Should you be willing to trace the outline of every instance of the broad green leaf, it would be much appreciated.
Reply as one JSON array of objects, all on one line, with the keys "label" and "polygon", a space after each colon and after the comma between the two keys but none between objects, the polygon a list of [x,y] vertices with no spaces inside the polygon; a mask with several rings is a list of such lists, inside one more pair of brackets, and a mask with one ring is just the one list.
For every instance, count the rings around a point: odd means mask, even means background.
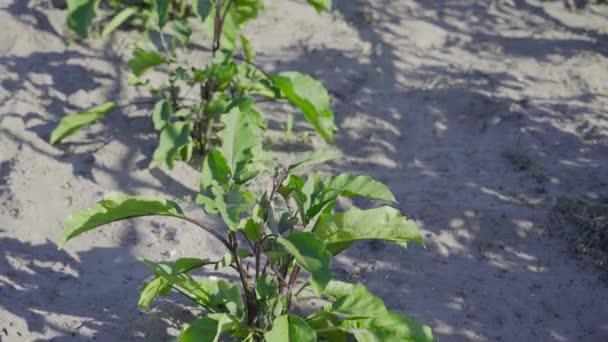
[{"label": "broad green leaf", "polygon": [[157,17],[158,22],[157,20],[158,27],[162,30],[164,26],[165,26],[169,19],[169,0],[152,0],[152,6],[154,10]]},{"label": "broad green leaf", "polygon": [[190,324],[185,330],[179,340],[179,342],[217,342],[221,332],[220,327],[218,321],[207,317],[201,319],[197,319],[190,323]]},{"label": "broad green leaf", "polygon": [[186,45],[188,42],[192,33],[192,29],[186,20],[176,20],[171,23],[172,31],[176,39],[178,39],[182,45]]},{"label": "broad green leaf", "polygon": [[301,110],[305,118],[327,142],[334,143],[333,133],[336,129],[333,112],[329,108],[330,101],[329,96],[327,91],[320,82],[307,75],[296,72],[284,72],[272,77],[272,81],[281,92],[282,96]]},{"label": "broad green leaf", "polygon": [[304,321],[314,330],[316,331],[320,339],[324,341],[339,342],[346,342],[348,339],[348,333],[342,330],[340,326],[342,322],[336,314],[324,311],[318,311]]},{"label": "broad green leaf", "polygon": [[175,202],[148,197],[140,196],[131,196],[121,193],[110,193],[92,207],[71,214],[64,222],[64,232],[58,244],[60,249],[69,240],[88,231],[109,223],[129,218],[152,215],[163,216],[184,217],[181,209]]},{"label": "broad green leaf", "polygon": [[320,13],[324,10],[330,11],[331,10],[332,2],[331,0],[306,0],[318,11],[316,12]]},{"label": "broad green leaf", "polygon": [[228,315],[222,314],[212,314],[208,316],[200,319],[197,319],[190,323],[179,338],[178,342],[217,342],[222,332],[228,330],[233,321]]},{"label": "broad green leaf", "polygon": [[255,287],[256,295],[257,299],[262,300],[266,300],[270,298],[274,298],[278,296],[279,292],[278,291],[278,284],[276,279],[272,276],[266,273],[265,272],[256,282]]},{"label": "broad green leaf", "polygon": [[294,315],[284,315],[279,317],[273,322],[272,329],[264,334],[266,342],[317,342],[317,336],[315,331],[310,328],[302,318]]},{"label": "broad green leaf", "polygon": [[429,342],[434,340],[429,328],[396,312],[389,311],[382,300],[372,294],[361,284],[349,284],[332,281],[326,288],[326,294],[330,292],[329,296],[337,299],[323,310],[335,318],[339,318],[343,321],[338,325],[334,318],[334,326],[339,326],[344,331],[353,334],[358,341],[372,342],[391,341],[416,341]]},{"label": "broad green leaf", "polygon": [[335,255],[349,246],[355,241],[369,239],[377,239],[395,242],[403,245],[409,241],[413,241],[418,243],[423,244],[423,238],[415,223],[402,216],[399,210],[385,206],[379,208],[364,210],[354,208],[342,213],[334,214],[322,214],[316,222],[313,232],[326,244],[328,249]]},{"label": "broad green leaf", "polygon": [[405,342],[430,342],[434,341],[431,330],[429,327],[408,318],[396,312],[388,312],[384,316],[373,318],[346,319],[340,327],[345,331],[351,333],[360,342],[404,341]]},{"label": "broad green leaf", "polygon": [[68,13],[67,22],[68,27],[74,31],[80,38],[87,38],[88,34],[88,29],[96,15],[96,12],[99,6],[100,0],[67,0]]},{"label": "broad green leaf", "polygon": [[167,295],[171,289],[171,285],[168,281],[161,277],[156,276],[144,285],[141,292],[139,297],[138,304],[139,308],[145,311],[148,311],[152,302],[160,295]]},{"label": "broad green leaf", "polygon": [[[156,276],[151,280],[145,284],[140,294],[138,305],[142,310],[148,310],[152,301],[159,295],[167,295],[171,289],[171,284],[164,277]],[[210,261],[193,258],[183,258],[171,263],[166,263],[171,269],[171,274],[188,273],[197,268],[210,264]]]},{"label": "broad green leaf", "polygon": [[337,176],[329,177],[324,181],[326,189],[337,192],[341,196],[351,197],[358,196],[374,199],[396,202],[396,200],[394,196],[387,186],[367,176],[359,176],[348,173],[344,173]]},{"label": "broad green leaf", "polygon": [[242,26],[245,22],[257,17],[259,13],[264,7],[262,0],[239,0],[236,4],[236,17],[238,25]]},{"label": "broad green leaf", "polygon": [[257,242],[261,240],[262,236],[262,232],[263,228],[261,223],[256,221],[251,218],[242,221],[242,227],[239,227],[243,232],[248,239],[253,242]]},{"label": "broad green leaf", "polygon": [[356,285],[354,284],[344,282],[335,280],[331,280],[327,285],[323,292],[323,294],[335,299],[351,294],[354,290]]},{"label": "broad green leaf", "polygon": [[196,200],[197,204],[202,205],[208,214],[219,214],[228,227],[234,231],[239,229],[240,218],[243,213],[247,212],[254,202],[253,194],[249,190],[242,186],[235,185],[226,190],[221,186],[216,183],[203,190],[198,196]]},{"label": "broad green leaf", "polygon": [[158,146],[154,152],[153,159],[150,164],[150,168],[156,167],[158,165],[165,165],[170,169],[174,168],[174,160],[180,157],[183,157],[182,152],[191,148],[193,141],[192,141],[190,125],[188,122],[178,121],[178,122],[166,124],[160,133]]},{"label": "broad green leaf", "polygon": [[297,154],[295,158],[288,167],[288,171],[295,172],[299,170],[308,166],[325,162],[329,160],[335,159],[341,157],[341,153],[335,150],[323,149],[319,150],[309,151]]},{"label": "broad green leaf", "polygon": [[212,185],[214,181],[221,185],[228,185],[231,178],[231,170],[222,154],[219,150],[213,150],[204,157],[201,173],[200,186],[202,190],[206,189]]},{"label": "broad green leaf", "polygon": [[243,114],[245,122],[261,129],[262,130],[267,130],[268,122],[264,118],[261,113],[256,110],[253,106],[253,99],[248,97],[241,97],[230,102],[227,108],[227,112],[231,110],[235,107],[238,107]]},{"label": "broad green leaf", "polygon": [[240,36],[241,46],[246,59],[246,60],[251,62],[255,61],[256,57],[256,53],[254,48],[248,39],[242,34]]},{"label": "broad green leaf", "polygon": [[167,60],[162,56],[157,53],[152,51],[148,51],[141,48],[136,48],[133,53],[133,57],[129,60],[128,65],[131,70],[135,76],[139,77],[140,76],[149,69],[162,64],[167,63]]},{"label": "broad green leaf", "polygon": [[157,263],[146,260],[142,260],[146,266],[152,270],[156,275],[165,279],[173,287],[177,287],[179,291],[211,312],[223,312],[228,313],[242,320],[244,313],[244,306],[241,295],[240,289],[237,285],[225,280],[215,280],[207,278],[194,278],[185,273],[176,272],[172,263]]},{"label": "broad green leaf", "polygon": [[205,21],[207,18],[211,13],[213,9],[213,4],[211,0],[193,0],[193,9],[195,14],[201,21]]},{"label": "broad green leaf", "polygon": [[138,13],[139,9],[134,6],[130,6],[132,7],[127,7],[123,9],[114,16],[105,26],[102,32],[102,37],[106,37],[108,35],[126,21],[131,17]]},{"label": "broad green leaf", "polygon": [[172,114],[172,108],[170,102],[166,100],[161,100],[156,103],[154,108],[152,117],[154,125],[155,130],[159,131],[163,129],[166,125],[170,123],[170,119]]},{"label": "broad green leaf", "polygon": [[310,284],[317,293],[320,293],[331,279],[331,268],[332,256],[330,252],[326,250],[323,242],[316,237],[313,233],[307,232],[292,232],[287,238],[279,237],[276,241],[285,248],[289,253],[293,255],[298,265],[311,274]]},{"label": "broad green leaf", "polygon": [[243,112],[237,107],[231,109],[228,113],[222,116],[222,121],[224,128],[218,133],[218,137],[222,140],[220,150],[232,172],[232,177],[236,182],[243,181],[251,176],[250,174],[253,161],[257,153],[261,152],[261,138],[259,129],[250,123],[247,113]]},{"label": "broad green leaf", "polygon": [[247,190],[241,187],[234,187],[227,192],[223,197],[224,202],[220,205],[218,200],[221,197],[216,197],[216,201],[221,217],[231,230],[237,230],[241,214],[247,212],[254,202],[253,194]]},{"label": "broad green leaf", "polygon": [[351,288],[351,292],[339,297],[325,309],[326,311],[338,313],[347,317],[348,318],[360,318],[381,317],[389,313],[382,299],[379,298],[370,293],[366,287],[360,284],[356,284]]},{"label": "broad green leaf", "polygon": [[50,144],[54,144],[75,133],[82,128],[111,112],[120,108],[119,106],[112,102],[108,102],[92,108],[86,111],[70,114],[62,118],[57,127],[53,131],[50,138]]}]

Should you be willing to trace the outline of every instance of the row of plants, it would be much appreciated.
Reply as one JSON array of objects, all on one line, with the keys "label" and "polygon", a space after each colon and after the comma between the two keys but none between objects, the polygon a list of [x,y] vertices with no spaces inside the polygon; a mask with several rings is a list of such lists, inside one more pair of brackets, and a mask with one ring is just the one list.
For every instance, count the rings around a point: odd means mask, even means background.
[{"label": "row of plants", "polygon": [[[222,335],[245,341],[346,341],[354,337],[357,341],[433,341],[430,329],[400,313],[391,310],[362,284],[351,284],[332,279],[332,260],[357,241],[374,239],[394,242],[405,247],[408,242],[424,243],[416,224],[389,205],[366,209],[337,210],[340,197],[361,197],[396,205],[396,199],[387,186],[367,176],[344,173],[330,176],[306,171],[313,165],[339,156],[330,149],[295,154],[290,163],[274,160],[263,145],[267,121],[255,105],[260,100],[286,101],[294,105],[322,138],[333,144],[335,127],[328,92],[319,81],[299,72],[286,72],[270,75],[255,64],[255,52],[245,35],[245,25],[264,9],[260,0],[141,0],[132,2],[110,1],[106,5],[112,15],[101,31],[102,36],[122,25],[133,24],[158,36],[159,43],[137,42],[129,63],[129,84],[147,88],[155,99],[151,114],[154,129],[158,131],[158,146],[152,157],[151,167],[162,165],[172,169],[176,160],[189,161],[195,150],[203,155],[200,170],[200,190],[196,195],[196,202],[206,214],[219,217],[223,225],[211,226],[187,216],[176,201],[112,192],[91,207],[71,214],[65,221],[59,247],[83,234],[112,222],[144,216],[165,216],[186,221],[225,247],[227,253],[219,260],[188,258],[162,262],[141,260],[154,273],[140,291],[139,306],[146,311],[158,297],[174,292],[181,294],[203,309],[204,314],[183,327],[178,341],[218,341]],[[59,143],[105,115],[127,107],[107,101],[89,110],[64,116],[52,134],[50,143]],[[68,26],[84,39],[93,28],[100,0],[68,0]],[[198,21],[211,37],[210,62],[202,67],[189,62],[188,53],[193,27]],[[307,0],[317,11],[330,10],[330,0]],[[166,77],[159,83],[145,78],[146,73],[154,68]],[[321,301],[325,306],[318,311],[304,309],[302,304],[311,300]],[[223,279],[204,275],[209,271],[222,271]],[[194,98],[188,97],[193,91],[198,95]]]}]

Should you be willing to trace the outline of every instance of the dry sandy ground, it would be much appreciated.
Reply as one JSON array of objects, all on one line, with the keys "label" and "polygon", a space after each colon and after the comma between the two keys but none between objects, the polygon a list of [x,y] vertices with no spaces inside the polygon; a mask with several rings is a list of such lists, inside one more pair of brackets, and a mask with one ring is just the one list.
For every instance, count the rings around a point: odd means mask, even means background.
[{"label": "dry sandy ground", "polygon": [[[391,245],[361,243],[336,262],[336,275],[365,283],[391,306],[431,325],[438,341],[608,341],[608,289],[600,271],[574,256],[563,241],[547,235],[547,214],[559,196],[597,196],[608,191],[608,10],[595,6],[581,13],[566,12],[559,2],[453,0],[449,1],[371,0],[336,0],[335,12],[318,16],[302,1],[268,1],[267,11],[252,27],[251,37],[263,64],[271,70],[304,70],[323,80],[332,92],[339,126],[338,146],[346,156],[324,170],[365,172],[388,183],[395,192],[403,212],[419,221],[427,236],[427,249],[414,246],[406,251]],[[124,65],[134,34],[120,33],[111,41],[82,46],[64,40],[63,12],[28,8],[24,0],[1,0],[0,7],[0,341],[88,341],[164,340],[189,313],[171,299],[161,301],[151,313],[140,313],[136,306],[138,287],[149,274],[135,257],[159,259],[222,253],[219,248],[184,224],[170,220],[133,220],[87,235],[58,253],[56,245],[63,217],[114,190],[181,198],[196,191],[196,170],[182,163],[173,172],[146,169],[156,142],[146,108],[130,109],[107,118],[61,147],[50,147],[46,142],[53,127],[63,114],[111,99],[124,102],[139,95],[126,86]]]}]

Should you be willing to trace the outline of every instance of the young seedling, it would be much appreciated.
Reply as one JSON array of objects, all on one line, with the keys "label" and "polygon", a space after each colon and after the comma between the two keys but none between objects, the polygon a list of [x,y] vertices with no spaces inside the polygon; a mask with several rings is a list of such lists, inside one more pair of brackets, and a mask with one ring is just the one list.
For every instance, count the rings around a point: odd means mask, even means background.
[{"label": "young seedling", "polygon": [[[147,16],[147,27],[158,34],[159,43],[139,42],[133,50],[133,56],[128,63],[130,69],[129,80],[130,85],[148,88],[154,100],[147,102],[154,105],[151,113],[153,124],[159,135],[158,146],[152,158],[151,167],[162,165],[172,169],[176,160],[189,160],[195,150],[206,153],[220,142],[217,134],[223,123],[222,117],[237,107],[245,115],[252,126],[266,130],[267,122],[254,105],[259,99],[284,100],[298,108],[304,117],[326,142],[333,143],[335,126],[328,93],[321,83],[306,75],[296,72],[282,72],[271,76],[255,64],[255,51],[243,33],[245,23],[256,17],[263,7],[261,0],[207,0],[187,1],[150,0],[139,2],[139,6],[147,6],[148,10],[138,14]],[[50,144],[58,143],[111,112],[130,106],[107,102],[88,110],[64,116],[51,135]],[[176,8],[185,8],[184,13],[194,13],[212,36],[210,52],[212,61],[201,68],[186,57],[192,30],[187,21],[174,18]],[[86,33],[99,2],[90,0],[68,0],[70,26]],[[163,69],[168,77],[157,83],[143,77],[152,69]],[[330,1],[308,0],[319,11],[330,8]],[[132,7],[125,7],[115,16],[125,20]],[[112,21],[105,31],[119,26]],[[240,45],[241,54],[235,54],[236,46]],[[183,46],[185,53],[178,48]]]},{"label": "young seedling", "polygon": [[[187,221],[222,244],[228,252],[218,261],[190,258],[159,262],[142,260],[155,275],[143,286],[138,304],[145,311],[159,295],[166,295],[173,291],[183,295],[202,308],[204,313],[183,328],[179,341],[217,341],[222,336],[247,341],[345,341],[351,336],[358,341],[433,341],[429,328],[395,311],[389,310],[381,299],[373,295],[361,284],[350,284],[332,279],[332,259],[357,241],[371,239],[391,241],[403,246],[410,241],[422,244],[424,240],[415,224],[401,215],[398,209],[386,206],[363,210],[354,208],[343,211],[336,211],[338,197],[362,197],[395,203],[395,197],[385,185],[368,177],[347,173],[325,177],[314,171],[304,179],[297,175],[303,166],[333,157],[326,151],[304,153],[287,167],[280,167],[267,160],[261,148],[261,131],[247,119],[247,114],[236,107],[222,117],[225,128],[219,132],[223,143],[205,156],[197,202],[207,214],[218,215],[225,224],[221,227],[208,225],[186,216],[177,203],[167,200],[116,193],[110,194],[90,208],[74,213],[65,220],[65,231],[59,243],[60,247],[79,235],[115,221],[150,215],[168,216]],[[312,299],[326,303],[323,309],[300,315],[295,313],[299,304]],[[230,268],[236,275],[237,281],[228,273],[221,279],[204,276],[204,268]],[[255,193],[249,185],[259,183],[266,172],[271,172],[272,182],[263,193]]]}]

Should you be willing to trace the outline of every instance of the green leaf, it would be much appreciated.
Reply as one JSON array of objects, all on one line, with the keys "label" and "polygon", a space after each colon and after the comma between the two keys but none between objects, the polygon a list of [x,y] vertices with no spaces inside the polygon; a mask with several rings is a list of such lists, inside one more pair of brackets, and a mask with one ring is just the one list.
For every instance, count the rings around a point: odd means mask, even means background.
[{"label": "green leaf", "polygon": [[324,10],[330,11],[331,10],[332,2],[331,0],[306,0],[318,11],[316,12],[320,13]]},{"label": "green leaf", "polygon": [[195,15],[202,21],[205,21],[207,18],[211,13],[213,9],[213,4],[211,0],[193,0],[193,7]]},{"label": "green leaf", "polygon": [[62,118],[58,125],[51,134],[50,140],[50,144],[54,144],[61,141],[65,138],[72,135],[84,127],[85,127],[93,122],[109,113],[120,108],[119,106],[112,102],[108,102],[92,108],[86,111],[70,114]]},{"label": "green leaf", "polygon": [[167,63],[167,60],[162,56],[157,53],[152,51],[148,51],[141,48],[135,48],[132,59],[129,60],[128,65],[131,70],[135,76],[139,77],[140,76],[149,69],[162,64]]},{"label": "green leaf", "polygon": [[322,214],[316,222],[313,232],[326,244],[328,249],[335,255],[349,246],[355,241],[367,239],[377,239],[395,242],[399,244],[403,244],[412,241],[423,244],[423,238],[421,233],[414,222],[407,219],[401,215],[399,210],[385,206],[379,208],[364,210],[354,208],[342,213],[334,214]]},{"label": "green leaf", "polygon": [[148,197],[140,196],[131,196],[121,193],[110,193],[92,207],[71,214],[64,222],[64,232],[59,242],[59,248],[62,248],[65,243],[75,237],[105,224],[129,218],[153,215],[179,217],[184,217],[182,210],[175,202]]},{"label": "green leaf", "polygon": [[310,328],[302,318],[294,315],[283,315],[274,320],[271,330],[265,333],[264,337],[267,342],[317,342],[317,337],[315,331]]},{"label": "green leaf", "polygon": [[228,227],[233,231],[238,231],[241,214],[247,212],[254,202],[254,198],[252,193],[244,187],[235,185],[227,190],[216,183],[206,189],[198,195],[196,200],[197,204],[204,206],[206,212],[210,214],[219,214]]},{"label": "green leaf", "polygon": [[362,342],[396,341],[413,342],[430,342],[434,341],[431,330],[429,327],[408,318],[396,312],[388,312],[381,317],[365,319],[352,319],[346,320],[342,323],[341,328],[346,331],[354,335],[357,341]]},{"label": "green leaf", "polygon": [[[174,161],[179,157],[184,157],[181,153],[185,150],[187,151],[193,144],[190,125],[188,122],[180,121],[173,123],[169,123],[164,126],[160,133],[158,146],[154,152],[153,159],[150,164],[150,168],[156,167],[158,165],[165,165],[171,170],[174,166]],[[188,157],[187,152],[185,157]]]},{"label": "green leaf", "polygon": [[331,253],[326,250],[323,242],[312,233],[308,232],[293,232],[287,238],[279,237],[276,241],[285,248],[289,253],[293,255],[298,265],[311,274],[310,282],[314,290],[320,294],[331,279],[331,267],[332,257]]},{"label": "green leaf", "polygon": [[172,115],[172,108],[170,102],[166,100],[161,100],[156,103],[154,108],[152,117],[154,125],[155,130],[159,131],[163,129],[167,124],[170,124],[170,119]]},{"label": "green leaf", "polygon": [[337,176],[329,177],[324,181],[326,189],[337,192],[342,196],[352,197],[357,196],[394,202],[397,200],[387,186],[367,176],[359,176],[348,173],[344,173]]},{"label": "green leaf", "polygon": [[180,41],[182,45],[186,45],[188,42],[192,33],[192,29],[186,20],[176,20],[171,23],[172,31],[175,37]]},{"label": "green leaf", "polygon": [[336,129],[333,112],[329,109],[330,99],[327,91],[320,82],[307,75],[296,72],[284,72],[272,77],[272,80],[283,96],[290,102],[299,108],[303,113],[305,118],[327,142],[334,143],[333,133]]},{"label": "green leaf", "polygon": [[242,34],[240,36],[241,45],[243,50],[243,54],[244,54],[247,61],[251,62],[255,61],[256,57],[256,53],[254,48],[248,39]]},{"label": "green leaf", "polygon": [[201,173],[200,186],[202,190],[206,189],[212,185],[214,181],[221,185],[228,185],[231,178],[232,171],[228,165],[225,158],[219,150],[213,150],[204,157]]},{"label": "green leaf", "polygon": [[274,298],[278,296],[278,284],[276,279],[272,276],[266,273],[265,273],[256,281],[255,288],[256,294],[256,298],[260,300],[265,300]]},{"label": "green leaf", "polygon": [[158,20],[158,27],[162,30],[164,26],[165,26],[169,19],[169,0],[152,0],[152,6],[154,10]]},{"label": "green leaf", "polygon": [[[159,295],[168,295],[171,289],[171,283],[164,278],[156,275],[152,280],[145,284],[140,294],[138,305],[142,310],[149,310],[151,302]],[[207,260],[203,260],[194,258],[183,258],[171,263],[166,263],[171,269],[171,274],[188,273],[195,269],[212,263]]]},{"label": "green leaf", "polygon": [[342,156],[340,152],[334,150],[324,149],[309,151],[302,153],[297,154],[295,159],[291,163],[288,167],[288,171],[295,172],[304,168],[308,166],[325,162],[334,159],[338,158]]},{"label": "green leaf", "polygon": [[177,287],[181,293],[185,295],[206,309],[212,312],[224,312],[232,315],[240,320],[244,318],[244,306],[239,286],[225,280],[216,280],[208,278],[194,278],[185,273],[176,272],[173,264],[164,262],[157,263],[146,260],[142,260],[146,266],[152,270],[156,275],[163,278],[173,287]]},{"label": "green leaf", "polygon": [[[332,281],[326,288],[326,293],[331,292],[330,296],[337,299],[323,310],[336,318],[342,319],[339,328],[354,335],[357,341],[414,341],[429,342],[434,340],[429,328],[396,312],[389,311],[382,300],[372,294],[361,284],[350,284]],[[337,325],[334,318],[333,324]]]},{"label": "green leaf", "polygon": [[96,15],[96,12],[99,6],[100,0],[67,0],[68,13],[67,22],[68,27],[76,33],[81,38],[88,38],[88,29]]},{"label": "green leaf", "polygon": [[246,22],[257,17],[260,11],[264,8],[262,0],[239,0],[236,4],[236,17],[238,25],[242,25]]},{"label": "green leaf", "polygon": [[206,317],[201,319],[197,319],[190,323],[190,324],[185,330],[179,340],[179,342],[217,342],[221,331],[220,330],[219,321]]},{"label": "green leaf", "polygon": [[318,311],[312,316],[307,318],[306,322],[312,329],[316,331],[320,339],[324,341],[339,342],[344,342],[348,341],[348,333],[342,330],[340,326],[342,322],[336,314],[324,311]]},{"label": "green leaf", "polygon": [[127,7],[123,9],[114,16],[105,26],[102,32],[102,37],[106,37],[108,35],[126,21],[131,17],[138,13],[139,9],[134,6],[130,6],[132,7]]},{"label": "green leaf", "polygon": [[228,113],[222,116],[222,121],[224,128],[218,133],[218,137],[221,139],[222,143],[219,149],[224,157],[232,173],[232,178],[237,182],[243,182],[250,178],[252,173],[253,161],[257,154],[261,153],[261,138],[259,129],[251,124],[246,112],[243,112],[237,107],[231,109]]},{"label": "green leaf", "polygon": [[180,337],[178,341],[181,342],[217,342],[222,332],[226,331],[233,322],[229,316],[224,314],[213,314],[203,318],[195,320],[189,324]]}]

